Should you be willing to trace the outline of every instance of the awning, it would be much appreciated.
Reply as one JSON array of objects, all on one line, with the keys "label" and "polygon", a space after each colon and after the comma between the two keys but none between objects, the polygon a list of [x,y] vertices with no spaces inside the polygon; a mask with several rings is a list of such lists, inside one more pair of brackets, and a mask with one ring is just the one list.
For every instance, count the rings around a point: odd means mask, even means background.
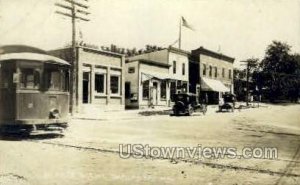
[{"label": "awning", "polygon": [[29,53],[23,52],[25,53],[9,53],[0,55],[0,61],[15,60],[29,60],[45,62],[50,63],[54,63],[64,65],[70,65],[69,63],[64,60],[58,58],[50,55],[45,54],[33,53]]},{"label": "awning", "polygon": [[142,83],[143,82],[149,80],[155,78],[153,79],[165,80],[169,78],[169,75],[168,74],[158,73],[143,73],[142,71],[141,76]]},{"label": "awning", "polygon": [[181,79],[174,77],[173,78],[170,74],[166,73],[156,73],[150,72],[152,73],[147,72],[147,73],[142,72],[141,75],[142,82],[147,81],[145,80],[156,79],[161,80],[176,81],[186,81]]},{"label": "awning", "polygon": [[202,76],[201,85],[201,89],[204,90],[208,91],[225,92],[229,92],[230,90],[229,88],[225,86],[222,82],[218,80],[210,79],[203,77]]}]

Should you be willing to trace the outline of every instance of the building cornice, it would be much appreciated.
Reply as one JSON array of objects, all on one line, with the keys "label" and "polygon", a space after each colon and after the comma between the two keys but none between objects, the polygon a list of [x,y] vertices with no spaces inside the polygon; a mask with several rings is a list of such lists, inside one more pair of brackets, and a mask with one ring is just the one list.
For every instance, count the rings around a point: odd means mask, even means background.
[{"label": "building cornice", "polygon": [[233,63],[235,59],[235,58],[230,57],[225,55],[224,54],[215,52],[207,49],[201,46],[202,47],[197,48],[199,49],[192,50],[192,55],[197,55],[198,58],[200,54],[206,55],[209,56],[220,59],[224,60],[228,62]]},{"label": "building cornice", "polygon": [[146,64],[150,65],[163,67],[168,68],[172,65],[164,63],[163,63],[151,60],[141,59],[137,59],[133,60],[126,60],[126,63],[137,62],[144,64]]}]

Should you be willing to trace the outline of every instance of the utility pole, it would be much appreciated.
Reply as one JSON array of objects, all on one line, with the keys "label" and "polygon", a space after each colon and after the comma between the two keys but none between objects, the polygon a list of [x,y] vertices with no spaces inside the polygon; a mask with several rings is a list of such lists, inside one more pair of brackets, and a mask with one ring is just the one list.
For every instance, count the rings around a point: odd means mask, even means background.
[{"label": "utility pole", "polygon": [[251,67],[255,67],[256,63],[257,63],[258,59],[253,58],[249,59],[245,61],[240,61],[247,64],[243,64],[246,65],[246,106],[249,106],[249,85],[250,75],[250,71]]},{"label": "utility pole", "polygon": [[78,65],[76,47],[76,20],[85,21],[91,21],[85,17],[91,13],[87,11],[89,7],[87,4],[83,4],[88,2],[88,0],[59,0],[62,2],[56,3],[55,2],[55,6],[59,7],[61,10],[56,10],[55,13],[71,18],[72,28],[72,48],[71,67],[72,65],[71,72],[71,79],[70,105],[70,109],[72,116],[76,110],[77,112],[78,104]]},{"label": "utility pole", "polygon": [[249,62],[247,62],[246,67],[246,104],[247,108],[249,105],[249,77],[250,67]]},{"label": "utility pole", "polygon": [[182,18],[180,18],[179,25],[179,37],[178,41],[179,49],[181,49],[181,34],[182,22]]}]

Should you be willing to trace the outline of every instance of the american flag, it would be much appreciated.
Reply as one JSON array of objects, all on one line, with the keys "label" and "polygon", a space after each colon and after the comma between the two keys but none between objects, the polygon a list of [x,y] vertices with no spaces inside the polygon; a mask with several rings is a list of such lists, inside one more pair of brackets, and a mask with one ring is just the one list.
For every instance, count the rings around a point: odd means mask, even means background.
[{"label": "american flag", "polygon": [[194,28],[187,22],[183,16],[181,17],[182,19],[182,26],[183,26],[190,29],[194,31]]}]

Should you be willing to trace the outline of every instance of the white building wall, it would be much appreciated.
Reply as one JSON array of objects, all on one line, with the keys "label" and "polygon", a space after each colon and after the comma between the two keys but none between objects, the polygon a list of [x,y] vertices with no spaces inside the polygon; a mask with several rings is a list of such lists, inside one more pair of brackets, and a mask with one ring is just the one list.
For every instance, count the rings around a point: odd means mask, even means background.
[{"label": "white building wall", "polygon": [[[226,61],[213,57],[202,54],[201,53],[199,57],[200,59],[200,66],[199,64],[200,70],[200,77],[204,77],[209,78],[219,80],[225,85],[230,88],[233,88],[233,63]],[[206,75],[204,76],[203,75],[203,64],[206,64]],[[212,75],[210,78],[209,73],[209,66],[212,66]],[[222,71],[223,67],[225,69],[224,78],[222,75]],[[215,77],[215,67],[217,67],[217,77]],[[231,78],[229,78],[229,70],[231,70]]]},{"label": "white building wall", "polygon": [[[79,64],[78,73],[78,98],[79,112],[85,112],[93,109],[101,111],[106,110],[117,110],[124,109],[125,105],[125,99],[124,95],[125,89],[125,78],[124,74],[125,60],[123,56],[117,56],[107,55],[99,51],[95,51],[83,48],[78,48],[78,66]],[[90,72],[89,97],[89,101],[87,104],[83,104],[82,99],[83,71]],[[98,71],[102,71],[105,75],[105,93],[100,94],[95,91],[95,74],[100,72]],[[111,94],[110,89],[110,76],[113,75],[119,76],[119,94]]]},{"label": "white building wall", "polygon": [[[178,80],[187,81],[188,81],[189,77],[188,62],[188,56],[184,54],[175,53],[171,51],[169,53],[169,57],[168,61],[171,66],[169,70],[169,75],[174,78]],[[174,75],[173,70],[173,61],[176,61],[176,72]],[[185,65],[185,74],[183,75],[182,71],[182,67],[184,63]]]}]

